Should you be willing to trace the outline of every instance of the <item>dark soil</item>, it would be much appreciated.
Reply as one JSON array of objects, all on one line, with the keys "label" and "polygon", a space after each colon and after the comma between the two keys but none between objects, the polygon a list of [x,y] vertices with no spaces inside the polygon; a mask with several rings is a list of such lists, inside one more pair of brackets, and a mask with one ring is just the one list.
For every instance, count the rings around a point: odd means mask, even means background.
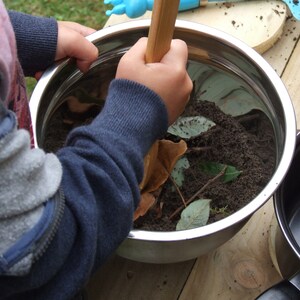
[{"label": "dark soil", "polygon": [[[276,159],[273,128],[267,117],[259,110],[252,111],[246,115],[240,116],[235,118],[225,114],[213,103],[206,101],[201,101],[187,107],[184,115],[202,115],[213,121],[216,125],[198,137],[187,141],[188,149],[186,154],[191,166],[185,173],[185,183],[180,189],[185,200],[189,199],[214,177],[203,174],[197,166],[200,161],[211,161],[234,166],[238,170],[243,172],[233,181],[226,183],[219,179],[215,180],[205,188],[203,192],[198,195],[197,199],[201,198],[212,199],[210,217],[208,223],[214,222],[223,218],[245,206],[263,189],[273,174]],[[160,192],[156,209],[152,209],[144,216],[135,221],[135,228],[158,231],[173,231],[180,217],[180,212],[170,219],[170,217],[183,202],[170,179],[169,179]],[[66,107],[62,107],[61,111],[55,115],[49,128],[44,147],[48,151],[55,151],[62,146],[67,134],[73,127],[91,121],[100,108],[92,109],[84,115],[80,116],[69,114]],[[68,119],[76,119],[76,122],[62,122],[62,119],[66,119],[66,114]],[[156,210],[157,206],[163,210]]]},{"label": "dark soil", "polygon": [[[186,114],[191,116],[194,115],[201,115],[206,117],[218,124],[208,131],[198,137],[187,142],[189,150],[187,156],[191,167],[185,171],[185,182],[181,189],[184,199],[187,200],[200,190],[212,177],[205,174],[197,167],[200,161],[211,161],[234,166],[234,167],[242,172],[238,178],[231,182],[225,183],[219,179],[210,184],[197,198],[212,199],[211,205],[212,209],[208,223],[214,222],[223,218],[245,206],[250,201],[263,189],[271,177],[274,170],[275,162],[275,147],[273,130],[271,124],[265,115],[261,112],[257,110],[245,115],[235,118],[225,114],[213,103],[205,101],[200,101],[194,108],[190,107]],[[146,216],[139,218],[135,223],[135,227],[140,229],[157,231],[166,230],[174,230],[180,217],[180,213],[173,218],[170,218],[177,208],[182,206],[182,201],[179,195],[173,187],[173,183],[169,180],[165,185],[159,197],[159,202],[163,203],[163,216],[158,221],[155,209],[148,212]]]}]

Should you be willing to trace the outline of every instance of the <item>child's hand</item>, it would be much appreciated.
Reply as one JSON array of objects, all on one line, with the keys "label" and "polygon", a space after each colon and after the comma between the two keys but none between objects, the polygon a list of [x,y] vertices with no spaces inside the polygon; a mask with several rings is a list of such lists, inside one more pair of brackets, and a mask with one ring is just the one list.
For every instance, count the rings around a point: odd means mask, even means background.
[{"label": "child's hand", "polygon": [[72,57],[76,59],[77,65],[82,72],[86,72],[89,68],[93,61],[97,60],[98,54],[98,50],[96,46],[85,38],[84,37],[96,31],[91,28],[84,26],[74,22],[58,21],[58,35],[57,48],[55,60],[61,59],[65,57]]},{"label": "child's hand", "polygon": [[118,66],[116,78],[122,78],[135,81],[146,86],[154,91],[163,99],[168,111],[169,124],[172,124],[183,111],[188,101],[193,85],[191,80],[186,70],[188,52],[186,44],[180,40],[173,40],[169,51],[162,59],[160,63],[155,63],[147,64],[145,61],[145,56],[147,44],[147,38],[141,38],[122,58]]}]

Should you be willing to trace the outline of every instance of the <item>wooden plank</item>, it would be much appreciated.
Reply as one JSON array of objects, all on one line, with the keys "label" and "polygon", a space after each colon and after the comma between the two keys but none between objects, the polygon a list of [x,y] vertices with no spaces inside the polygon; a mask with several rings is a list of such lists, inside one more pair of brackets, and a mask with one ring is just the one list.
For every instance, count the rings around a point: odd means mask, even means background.
[{"label": "wooden plank", "polygon": [[293,18],[288,18],[284,27],[284,31],[281,37],[279,42],[274,45],[273,47],[263,54],[263,56],[275,70],[279,76],[281,76],[287,63],[292,52],[299,38],[300,34],[300,23]]},{"label": "wooden plank", "polygon": [[263,53],[272,47],[280,37],[283,31],[283,28],[287,14],[287,10],[285,4],[281,1],[243,1],[235,3],[212,3],[191,12],[183,12],[179,14],[178,19],[188,20],[209,26],[225,32],[241,40],[260,53]]},{"label": "wooden plank", "polygon": [[299,99],[300,95],[299,96],[300,86],[300,79],[299,81],[300,75],[300,43],[298,42],[289,60],[289,62],[283,73],[282,79],[288,91],[293,103],[295,111],[297,122],[298,130],[300,127],[300,103]]},{"label": "wooden plank", "polygon": [[182,289],[190,273],[195,261],[193,260],[187,262],[172,264],[150,264],[134,262],[117,256],[112,257],[90,280],[87,287],[89,300],[127,300],[131,299],[134,300],[138,299],[149,300],[169,300],[178,299]]},{"label": "wooden plank", "polygon": [[256,212],[240,232],[229,241],[214,251],[205,256],[198,258],[196,263],[179,299],[181,300],[220,299],[241,300],[252,300],[266,289],[276,283],[281,279],[274,266],[269,253],[269,245],[268,241],[273,213],[273,204],[271,198],[260,210]]}]

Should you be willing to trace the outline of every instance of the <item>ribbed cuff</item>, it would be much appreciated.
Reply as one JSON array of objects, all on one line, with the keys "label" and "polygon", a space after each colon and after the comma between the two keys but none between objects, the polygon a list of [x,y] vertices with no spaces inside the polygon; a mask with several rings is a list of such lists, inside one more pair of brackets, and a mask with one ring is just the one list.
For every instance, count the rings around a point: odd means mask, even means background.
[{"label": "ribbed cuff", "polygon": [[25,76],[33,76],[38,71],[44,70],[54,62],[57,45],[57,41],[58,29],[56,20],[52,18],[39,17],[13,11],[9,11],[10,18],[15,34],[17,43],[18,57],[24,72]]},{"label": "ribbed cuff", "polygon": [[144,154],[146,154],[154,141],[163,137],[167,131],[168,125],[168,119],[167,110],[161,98],[154,92],[145,86],[132,81],[121,79],[117,79],[112,81],[103,111],[100,113],[99,117],[94,120],[93,126],[105,128],[109,131],[113,131],[117,134],[123,137],[133,138]]}]

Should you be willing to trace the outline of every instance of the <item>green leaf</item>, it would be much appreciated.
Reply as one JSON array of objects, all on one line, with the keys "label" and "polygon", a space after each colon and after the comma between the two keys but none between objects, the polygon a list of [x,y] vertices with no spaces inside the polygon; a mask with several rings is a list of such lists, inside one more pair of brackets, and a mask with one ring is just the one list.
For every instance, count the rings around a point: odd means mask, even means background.
[{"label": "green leaf", "polygon": [[189,162],[187,158],[188,157],[183,156],[177,161],[171,173],[171,175],[178,187],[181,187],[184,181],[184,170],[189,168],[190,166]]},{"label": "green leaf", "polygon": [[200,227],[206,225],[208,221],[210,209],[210,204],[211,200],[209,199],[199,199],[193,202],[184,209],[181,214],[181,218],[177,224],[176,226],[176,230],[185,230]]},{"label": "green leaf", "polygon": [[226,169],[224,175],[221,177],[224,183],[226,183],[234,180],[243,172],[238,170],[233,166],[229,165],[227,165],[215,162],[201,162],[199,166],[203,173],[213,176],[217,176],[226,166]]},{"label": "green leaf", "polygon": [[178,136],[182,138],[188,139],[192,137],[198,136],[202,133],[207,131],[216,124],[212,121],[202,116],[194,116],[192,117],[182,117],[178,118],[176,122],[168,128],[168,133]]}]

